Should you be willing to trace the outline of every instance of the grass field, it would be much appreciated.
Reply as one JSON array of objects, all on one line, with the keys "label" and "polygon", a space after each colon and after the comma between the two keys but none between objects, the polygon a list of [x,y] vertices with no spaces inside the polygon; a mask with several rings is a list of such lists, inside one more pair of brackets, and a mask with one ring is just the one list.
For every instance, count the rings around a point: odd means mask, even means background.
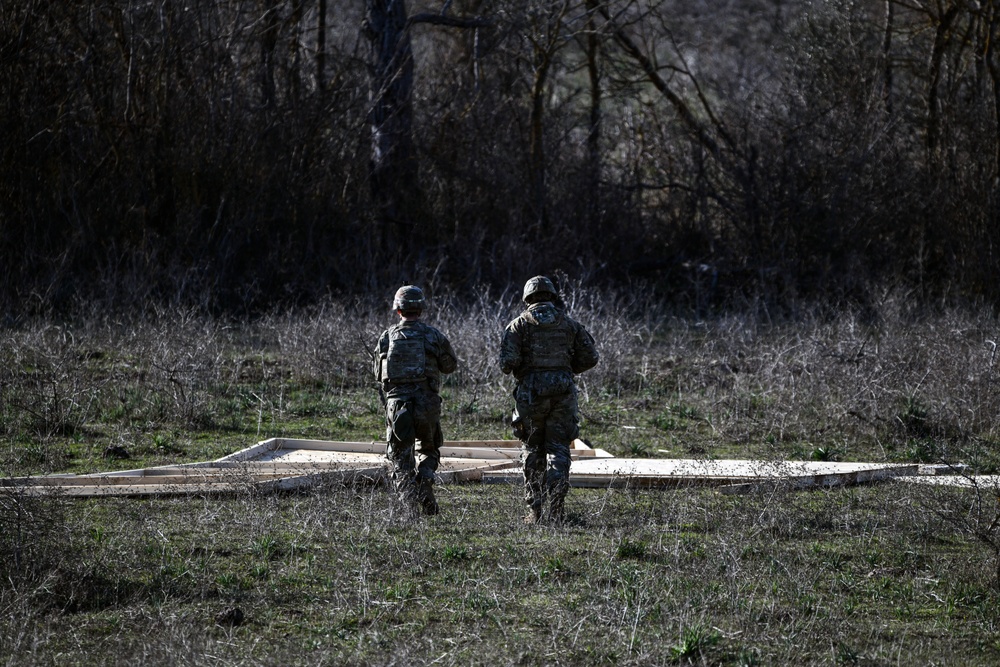
[{"label": "grass field", "polygon": [[[441,515],[409,524],[380,486],[327,486],[296,494],[85,500],[0,497],[0,663],[13,665],[138,664],[452,665],[655,664],[997,664],[1000,660],[998,500],[992,493],[890,484],[799,493],[779,490],[730,497],[710,490],[572,490],[564,527],[524,527],[519,487],[475,484],[440,486]],[[579,289],[569,306],[599,341],[603,362],[580,379],[583,438],[619,456],[963,462],[980,472],[997,472],[1000,393],[995,360],[998,320],[972,311],[928,311],[888,302],[877,319],[803,312],[777,318],[760,309],[703,318],[677,317],[649,304]],[[110,470],[212,459],[272,436],[374,441],[382,437],[382,416],[368,377],[368,349],[392,315],[368,304],[332,302],[312,310],[238,323],[168,311],[120,322],[95,314],[71,323],[33,322],[0,332],[0,473],[13,475]],[[494,365],[499,332],[512,313],[506,304],[461,304],[441,297],[428,317],[449,335],[463,363],[444,388],[447,439],[508,438],[509,384]]]}]

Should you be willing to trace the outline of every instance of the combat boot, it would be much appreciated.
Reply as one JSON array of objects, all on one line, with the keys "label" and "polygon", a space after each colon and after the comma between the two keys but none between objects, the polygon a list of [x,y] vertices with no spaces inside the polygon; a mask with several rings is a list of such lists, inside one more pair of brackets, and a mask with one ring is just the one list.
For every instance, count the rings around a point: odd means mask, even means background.
[{"label": "combat boot", "polygon": [[424,514],[429,516],[439,514],[440,510],[433,491],[433,480],[428,478],[421,478],[418,484],[417,497],[422,508]]},{"label": "combat boot", "polygon": [[532,525],[541,523],[542,507],[542,503],[537,503],[529,506],[529,511],[523,516],[523,522],[528,525]]}]

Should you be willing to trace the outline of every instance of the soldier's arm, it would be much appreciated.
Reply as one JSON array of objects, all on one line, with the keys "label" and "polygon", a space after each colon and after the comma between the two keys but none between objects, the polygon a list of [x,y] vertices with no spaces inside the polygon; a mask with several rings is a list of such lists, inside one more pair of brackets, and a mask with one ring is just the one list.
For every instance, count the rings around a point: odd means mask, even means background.
[{"label": "soldier's arm", "polygon": [[571,367],[573,373],[582,373],[596,366],[599,361],[599,353],[593,338],[582,325],[577,324],[574,345]]},{"label": "soldier's arm", "polygon": [[441,333],[438,345],[438,356],[437,354],[438,367],[441,373],[450,374],[456,370],[458,361],[449,340]]},{"label": "soldier's arm", "polygon": [[376,381],[381,383],[382,377],[382,359],[384,358],[388,345],[387,332],[383,332],[378,340],[375,351],[373,361],[373,373]]},{"label": "soldier's arm", "polygon": [[504,374],[509,374],[519,368],[522,362],[521,351],[521,338],[513,324],[505,329],[500,346],[499,363],[501,370]]}]

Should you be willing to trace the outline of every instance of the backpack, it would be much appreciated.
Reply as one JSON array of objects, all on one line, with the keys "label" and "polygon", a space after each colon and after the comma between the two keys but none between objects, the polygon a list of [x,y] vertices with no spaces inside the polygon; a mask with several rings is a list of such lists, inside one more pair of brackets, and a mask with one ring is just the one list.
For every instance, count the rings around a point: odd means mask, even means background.
[{"label": "backpack", "polygon": [[413,383],[425,380],[426,355],[424,337],[421,332],[412,329],[394,328],[389,331],[389,340],[388,349],[385,356],[382,360],[381,375],[382,382],[402,383]]}]

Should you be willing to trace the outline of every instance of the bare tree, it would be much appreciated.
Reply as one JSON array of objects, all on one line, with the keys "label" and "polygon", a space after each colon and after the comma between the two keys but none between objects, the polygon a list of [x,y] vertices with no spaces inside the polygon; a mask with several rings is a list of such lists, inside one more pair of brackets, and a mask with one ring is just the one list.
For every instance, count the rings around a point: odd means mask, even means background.
[{"label": "bare tree", "polygon": [[387,250],[390,239],[395,235],[404,235],[412,248],[420,244],[420,235],[417,225],[424,214],[422,193],[419,185],[413,138],[413,105],[414,61],[410,30],[413,25],[421,23],[468,28],[484,27],[488,23],[478,19],[459,19],[446,15],[447,4],[440,14],[426,13],[410,16],[403,0],[366,0],[366,30],[372,51],[371,64],[372,77],[371,92],[371,166],[370,173],[372,194],[381,228],[383,249]]},{"label": "bare tree", "polygon": [[892,92],[893,90],[893,69],[891,56],[892,48],[892,40],[894,29],[894,4],[895,0],[885,0],[885,25],[882,51],[885,107],[887,115],[892,116],[893,112]]}]

